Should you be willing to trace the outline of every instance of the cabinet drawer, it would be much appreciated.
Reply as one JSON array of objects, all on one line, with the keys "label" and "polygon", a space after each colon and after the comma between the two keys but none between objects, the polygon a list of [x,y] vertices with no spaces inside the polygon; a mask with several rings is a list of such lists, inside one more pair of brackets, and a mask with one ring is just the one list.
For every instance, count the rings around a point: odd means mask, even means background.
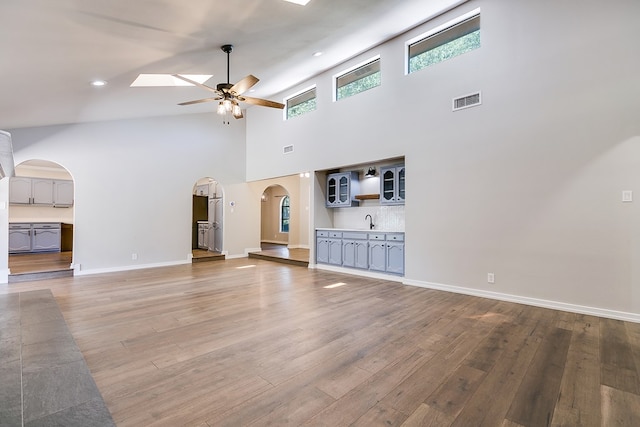
[{"label": "cabinet drawer", "polygon": [[387,234],[386,236],[386,240],[389,241],[404,241],[404,234]]},{"label": "cabinet drawer", "polygon": [[29,223],[12,223],[10,224],[9,225],[9,229],[13,230],[16,229],[29,229],[31,228],[31,224]]},{"label": "cabinet drawer", "polygon": [[329,231],[325,230],[317,230],[316,232],[316,236],[319,237],[328,237],[329,235]]},{"label": "cabinet drawer", "polygon": [[369,240],[385,240],[385,234],[381,233],[369,233],[368,236]]},{"label": "cabinet drawer", "polygon": [[343,232],[342,238],[346,239],[359,240],[366,240],[367,238],[367,233],[363,232]]},{"label": "cabinet drawer", "polygon": [[334,238],[342,238],[342,232],[329,231],[329,237]]}]

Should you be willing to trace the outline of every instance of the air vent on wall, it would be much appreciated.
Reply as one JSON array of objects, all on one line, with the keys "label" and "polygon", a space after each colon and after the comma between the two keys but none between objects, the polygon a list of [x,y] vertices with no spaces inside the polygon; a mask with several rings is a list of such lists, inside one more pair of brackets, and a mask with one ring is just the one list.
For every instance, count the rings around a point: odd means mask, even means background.
[{"label": "air vent on wall", "polygon": [[288,154],[293,152],[294,151],[294,147],[293,145],[283,146],[283,154]]},{"label": "air vent on wall", "polygon": [[479,105],[481,104],[481,92],[478,92],[466,95],[453,99],[453,111],[454,111]]}]

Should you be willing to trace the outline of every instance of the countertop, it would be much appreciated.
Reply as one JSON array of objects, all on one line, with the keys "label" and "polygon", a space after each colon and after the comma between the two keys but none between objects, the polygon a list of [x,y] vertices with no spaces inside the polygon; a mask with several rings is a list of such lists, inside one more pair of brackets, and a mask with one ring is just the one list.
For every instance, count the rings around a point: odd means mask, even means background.
[{"label": "countertop", "polygon": [[363,228],[356,229],[356,228],[351,229],[347,228],[333,228],[321,227],[317,227],[316,230],[330,231],[349,232],[359,232],[382,233],[404,233],[404,231],[394,230],[387,230]]}]

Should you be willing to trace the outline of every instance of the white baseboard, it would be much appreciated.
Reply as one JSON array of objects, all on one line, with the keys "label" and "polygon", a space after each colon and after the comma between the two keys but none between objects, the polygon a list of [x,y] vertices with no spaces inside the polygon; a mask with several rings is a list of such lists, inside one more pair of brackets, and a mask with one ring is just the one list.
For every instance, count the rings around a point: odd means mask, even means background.
[{"label": "white baseboard", "polygon": [[501,293],[475,289],[449,285],[407,279],[403,279],[403,283],[408,285],[457,293],[510,302],[576,313],[632,322],[636,323],[640,323],[640,314],[579,305],[555,301],[534,298]]},{"label": "white baseboard", "polygon": [[377,279],[398,282],[402,283],[404,278],[401,276],[372,272],[368,270],[364,270],[353,268],[347,268],[323,264],[313,264],[309,263],[309,268],[314,268],[320,270],[329,271],[338,273],[347,274]]},{"label": "white baseboard", "polygon": [[1,269],[0,272],[0,284],[8,284],[8,276],[9,278],[10,270],[8,269]]},{"label": "white baseboard", "polygon": [[190,264],[192,261],[182,260],[180,261],[174,261],[158,263],[123,266],[105,268],[89,269],[85,270],[81,269],[74,269],[74,276],[92,275],[95,274],[108,273],[128,271],[135,270],[153,268],[171,266]]}]

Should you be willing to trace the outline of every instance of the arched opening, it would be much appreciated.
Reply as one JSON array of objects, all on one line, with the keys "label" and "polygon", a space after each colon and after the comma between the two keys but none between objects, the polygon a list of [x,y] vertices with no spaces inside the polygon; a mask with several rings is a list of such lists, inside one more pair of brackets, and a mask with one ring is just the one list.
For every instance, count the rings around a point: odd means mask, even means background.
[{"label": "arched opening", "polygon": [[262,249],[286,248],[289,243],[289,234],[291,222],[290,208],[291,204],[289,193],[285,188],[279,185],[273,185],[266,188],[263,192],[261,198],[261,232],[260,241]]},{"label": "arched opening", "polygon": [[74,207],[74,182],[71,173],[64,167],[54,162],[34,159],[19,163],[15,168],[15,176],[9,180],[9,283],[44,278],[69,276],[73,275],[72,265],[73,261]]},{"label": "arched opening", "polygon": [[224,201],[224,191],[222,186],[214,179],[210,177],[203,177],[194,184],[192,192],[192,259],[194,262],[210,260],[224,259],[223,250],[223,237],[224,217],[223,213]]}]

